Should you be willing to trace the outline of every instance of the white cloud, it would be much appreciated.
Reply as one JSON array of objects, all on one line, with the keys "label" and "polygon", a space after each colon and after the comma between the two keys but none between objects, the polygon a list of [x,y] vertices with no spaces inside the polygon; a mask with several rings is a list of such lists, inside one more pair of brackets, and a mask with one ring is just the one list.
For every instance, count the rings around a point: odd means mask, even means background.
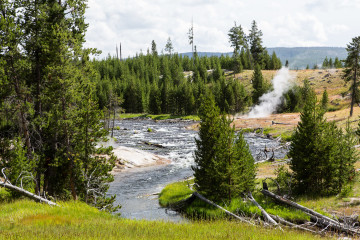
[{"label": "white cloud", "polygon": [[348,31],[350,28],[346,25],[340,24],[337,24],[329,26],[328,31],[328,32],[333,33],[340,33]]},{"label": "white cloud", "polygon": [[324,45],[328,38],[326,32],[324,25],[321,21],[314,16],[306,14],[297,14],[293,15],[289,15],[281,16],[271,22],[264,21],[260,23],[260,28],[262,26],[265,38],[269,37],[274,39],[271,41],[276,41],[274,46],[285,46],[289,47],[294,46],[319,46]]},{"label": "white cloud", "polygon": [[327,0],[304,0],[304,2],[296,2],[284,0],[269,1],[263,0],[254,1],[246,0],[229,0],[225,1],[215,0],[134,0],[130,1],[122,0],[88,0],[89,8],[86,13],[86,20],[90,25],[88,30],[86,47],[96,47],[103,51],[102,57],[110,53],[115,55],[115,44],[122,43],[123,56],[132,56],[141,49],[145,52],[150,47],[151,41],[155,40],[159,51],[164,48],[167,38],[171,37],[176,52],[184,52],[191,51],[187,37],[187,33],[193,17],[194,23],[194,41],[199,51],[219,51],[226,52],[231,50],[227,34],[229,29],[233,26],[235,21],[246,30],[250,29],[251,21],[255,19],[264,34],[263,39],[264,45],[269,47],[280,46],[344,46],[352,37],[360,34],[356,19],[360,5],[360,0]]}]

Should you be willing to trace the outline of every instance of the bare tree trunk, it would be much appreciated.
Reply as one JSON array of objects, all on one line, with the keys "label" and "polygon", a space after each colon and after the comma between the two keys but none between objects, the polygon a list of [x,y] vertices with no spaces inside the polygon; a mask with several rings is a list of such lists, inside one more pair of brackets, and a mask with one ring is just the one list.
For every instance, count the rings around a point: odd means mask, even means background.
[{"label": "bare tree trunk", "polygon": [[[354,71],[353,82],[352,97],[351,102],[350,117],[352,117],[353,113],[353,107],[355,103],[356,94],[357,84],[356,82],[357,78],[357,69],[356,67]],[[356,65],[358,61],[356,57]]]},{"label": "bare tree trunk", "polygon": [[282,224],[289,226],[293,228],[295,228],[311,232],[315,234],[318,234],[318,232],[302,226],[297,225],[288,221],[287,221],[280,217],[275,215],[269,214],[272,218]]},{"label": "bare tree trunk", "polygon": [[70,139],[68,126],[66,122],[67,118],[65,113],[66,111],[66,103],[64,97],[62,100],[63,119],[65,122],[64,130],[66,141],[66,157],[68,158],[69,162],[69,169],[68,167],[70,178],[70,184],[71,192],[73,199],[73,200],[77,200],[77,195],[75,186],[74,169],[74,161],[72,156],[70,156]]},{"label": "bare tree trunk", "polygon": [[277,200],[278,201],[282,203],[284,203],[300,210],[310,215],[313,221],[314,219],[316,223],[316,224],[323,227],[328,228],[332,228],[337,230],[341,232],[345,232],[354,235],[359,235],[360,233],[359,229],[346,226],[335,220],[321,214],[311,209],[307,208],[292,201],[284,198],[266,190],[262,190],[261,192],[265,195]]},{"label": "bare tree trunk", "polygon": [[115,107],[114,105],[113,112],[113,118],[112,129],[111,138],[113,138],[113,134],[115,125],[115,118],[116,112]]},{"label": "bare tree trunk", "polygon": [[248,195],[248,197],[253,204],[257,206],[260,210],[262,214],[266,221],[276,226],[279,224],[263,209],[256,201],[253,197],[251,192],[249,192]]},{"label": "bare tree trunk", "polygon": [[54,206],[59,206],[59,205],[51,201],[39,196],[27,191],[24,189],[13,185],[8,183],[2,182],[0,182],[0,185],[8,189],[21,193],[21,194],[26,196],[34,200],[47,203],[48,204]]}]

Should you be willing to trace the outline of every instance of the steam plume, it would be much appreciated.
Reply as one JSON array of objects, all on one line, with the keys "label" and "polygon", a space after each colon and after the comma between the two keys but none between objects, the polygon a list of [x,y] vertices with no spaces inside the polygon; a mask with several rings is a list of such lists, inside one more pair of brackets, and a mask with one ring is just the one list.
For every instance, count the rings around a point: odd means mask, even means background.
[{"label": "steam plume", "polygon": [[289,90],[293,82],[294,76],[291,75],[288,68],[282,67],[277,73],[275,77],[274,77],[272,81],[274,90],[261,96],[260,99],[260,104],[252,108],[252,109],[248,115],[248,118],[258,118],[265,117],[271,114],[275,111],[277,106],[281,103],[281,96],[288,90]]}]

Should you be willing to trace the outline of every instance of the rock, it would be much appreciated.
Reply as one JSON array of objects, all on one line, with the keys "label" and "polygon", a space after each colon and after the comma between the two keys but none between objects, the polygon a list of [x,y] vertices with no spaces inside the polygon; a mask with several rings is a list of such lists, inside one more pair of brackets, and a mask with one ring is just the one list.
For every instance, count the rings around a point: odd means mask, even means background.
[{"label": "rock", "polygon": [[113,172],[117,172],[127,168],[142,167],[150,166],[154,165],[167,164],[171,162],[170,160],[160,156],[144,151],[138,149],[121,146],[119,146],[113,150],[113,152],[117,159],[116,163],[116,167],[113,170]]}]

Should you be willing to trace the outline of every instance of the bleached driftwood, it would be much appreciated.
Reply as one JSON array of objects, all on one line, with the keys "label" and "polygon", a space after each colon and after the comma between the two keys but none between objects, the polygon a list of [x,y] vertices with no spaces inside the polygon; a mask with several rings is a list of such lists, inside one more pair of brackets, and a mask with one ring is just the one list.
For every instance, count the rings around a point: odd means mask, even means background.
[{"label": "bleached driftwood", "polygon": [[211,201],[206,198],[197,192],[195,192],[192,194],[201,200],[215,207],[220,209],[226,213],[227,214],[243,222],[249,223],[249,224],[253,225],[255,224],[251,222],[231,212],[225,209]]},{"label": "bleached driftwood", "polygon": [[15,191],[34,200],[41,202],[43,202],[53,206],[59,206],[59,205],[47,199],[32,193],[24,189],[11,184],[4,172],[4,167],[2,170],[3,177],[4,175],[4,180],[2,181],[0,181],[0,186],[2,186],[13,191]]},{"label": "bleached driftwood", "polygon": [[287,221],[284,219],[276,215],[269,214],[273,219],[282,224],[288,226],[302,230],[308,231],[314,233],[314,234],[318,234],[319,232],[313,230],[299,225],[295,224],[291,222]]},{"label": "bleached driftwood", "polygon": [[271,192],[263,189],[261,192],[266,196],[270,197],[282,203],[289,205],[302,211],[306,213],[311,216],[311,218],[318,226],[326,228],[323,230],[330,228],[353,235],[360,235],[360,230],[357,228],[347,226],[337,221],[319,213],[311,209],[305,207],[290,200],[286,199]]},{"label": "bleached driftwood", "polygon": [[249,200],[260,209],[261,212],[266,221],[276,226],[279,224],[263,209],[257,202],[253,197],[251,192],[249,192],[248,195]]}]

